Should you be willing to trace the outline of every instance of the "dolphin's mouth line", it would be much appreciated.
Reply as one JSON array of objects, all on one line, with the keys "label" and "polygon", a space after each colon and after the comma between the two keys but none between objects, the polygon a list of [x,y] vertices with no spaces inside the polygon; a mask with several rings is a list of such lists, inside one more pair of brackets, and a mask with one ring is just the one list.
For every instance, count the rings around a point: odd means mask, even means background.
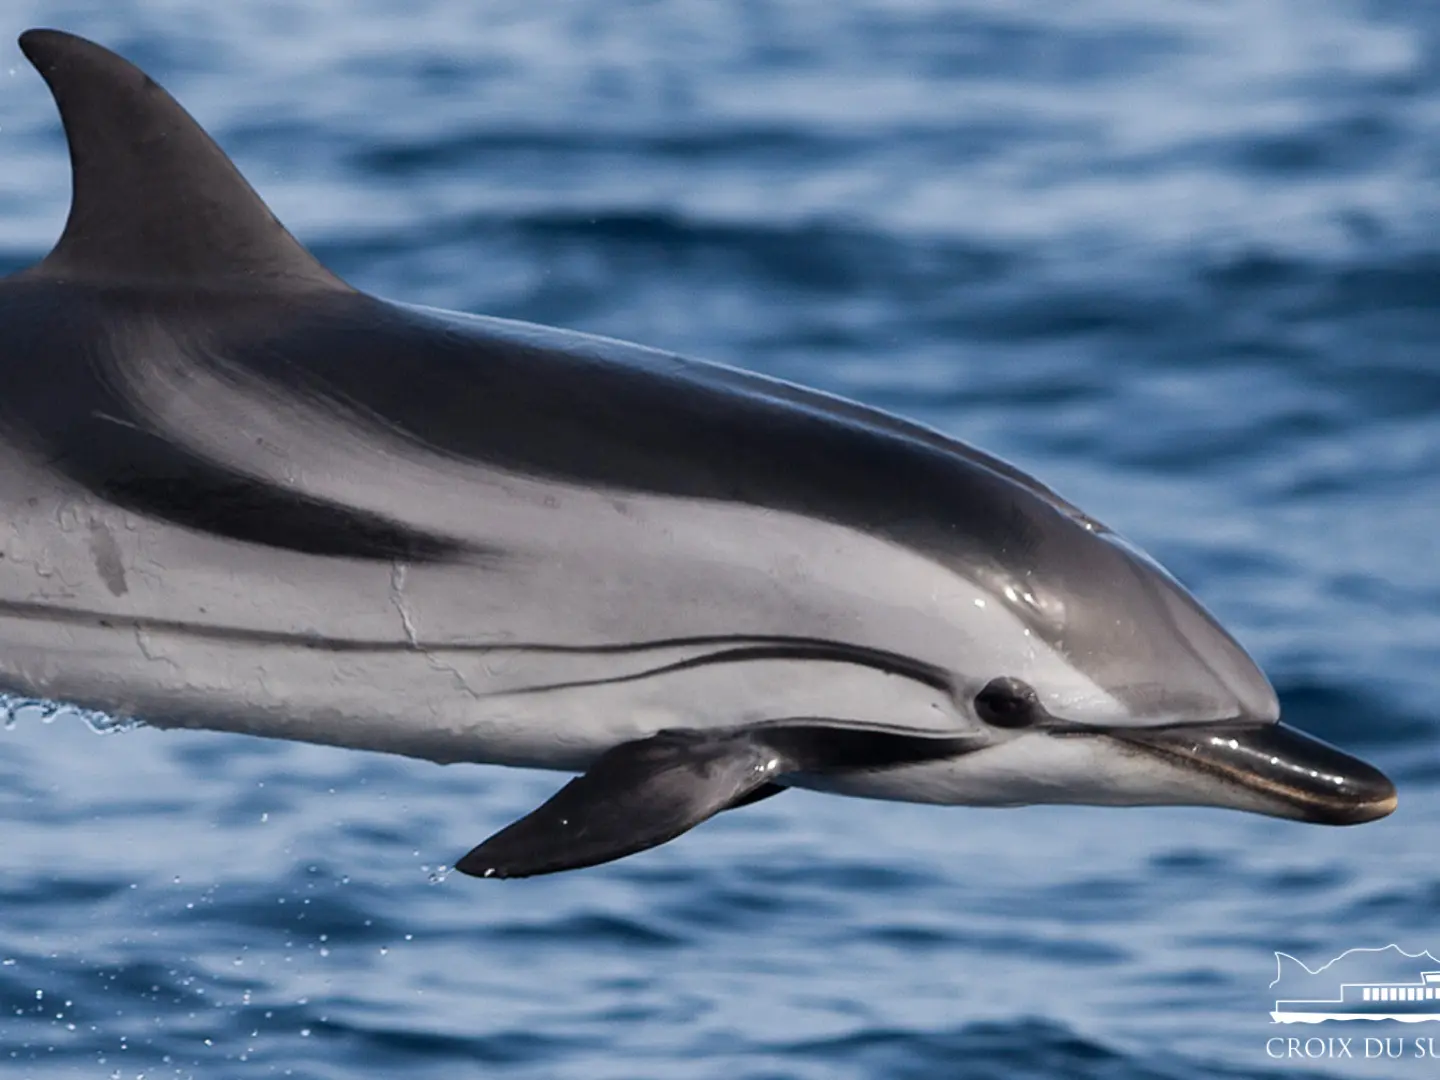
[{"label": "dolphin's mouth line", "polygon": [[1397,796],[1393,783],[1379,770],[1318,739],[1281,723],[1231,723],[1204,726],[1097,730],[1132,749],[1274,800],[1276,814],[1316,823],[1339,825],[1360,824],[1386,816],[1396,808]]}]

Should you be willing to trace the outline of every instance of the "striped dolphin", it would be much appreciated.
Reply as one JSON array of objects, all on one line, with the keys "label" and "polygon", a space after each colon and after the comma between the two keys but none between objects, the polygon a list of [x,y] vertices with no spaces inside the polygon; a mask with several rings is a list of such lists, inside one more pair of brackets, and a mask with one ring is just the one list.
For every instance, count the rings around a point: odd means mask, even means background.
[{"label": "striped dolphin", "polygon": [[1372,767],[1282,724],[1272,686],[1235,640],[1171,576],[1113,532],[1013,466],[931,429],[815,391],[609,339],[384,301],[350,288],[295,241],[196,122],[145,74],[96,43],[42,29],[19,39],[59,106],[72,161],[73,199],[62,237],[42,260],[0,282],[0,689],[140,718],[152,725],[238,732],[422,757],[580,772],[552,798],[457,861],[475,876],[523,876],[597,864],[666,842],[718,812],[800,786],[857,796],[951,804],[1205,804],[1335,825],[1369,821],[1394,809],[1394,786]]}]

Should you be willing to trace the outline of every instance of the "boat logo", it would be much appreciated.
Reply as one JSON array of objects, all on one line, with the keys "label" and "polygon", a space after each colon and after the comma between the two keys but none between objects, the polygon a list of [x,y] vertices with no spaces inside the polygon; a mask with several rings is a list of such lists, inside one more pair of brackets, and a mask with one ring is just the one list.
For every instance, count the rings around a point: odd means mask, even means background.
[{"label": "boat logo", "polygon": [[1276,977],[1270,985],[1276,996],[1271,1017],[1277,1023],[1314,1023],[1351,1020],[1385,1020],[1405,1022],[1440,1021],[1440,961],[1429,952],[1408,953],[1393,944],[1380,948],[1359,948],[1348,950],[1314,970],[1288,953],[1276,952]]}]

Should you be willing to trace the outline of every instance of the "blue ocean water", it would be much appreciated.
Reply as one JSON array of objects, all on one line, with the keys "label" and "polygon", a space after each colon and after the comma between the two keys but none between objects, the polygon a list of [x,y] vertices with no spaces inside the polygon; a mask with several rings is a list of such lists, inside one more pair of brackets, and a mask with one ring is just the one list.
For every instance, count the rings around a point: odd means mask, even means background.
[{"label": "blue ocean water", "polygon": [[[1291,722],[1373,759],[1399,783],[1399,812],[1362,829],[1325,829],[1207,810],[971,810],[860,802],[797,792],[715,820],[669,846],[593,871],[522,882],[479,882],[436,871],[559,786],[559,777],[196,733],[95,734],[75,718],[24,712],[0,736],[0,1066],[10,1077],[446,1077],[783,1080],[1076,1077],[1100,1080],[1437,1075],[1433,1059],[1364,1060],[1362,1038],[1416,1031],[1331,1024],[1299,1034],[1353,1037],[1355,1056],[1272,1057],[1275,950],[1317,965],[1354,946],[1440,950],[1440,557],[1440,7],[1386,0],[1011,0],[636,2],[8,0],[0,37],[48,24],[94,36],[146,66],[215,134],[293,232],[357,286],[395,298],[592,330],[776,374],[905,413],[1006,456],[1148,548],[1193,588],[1266,666]],[[0,69],[0,263],[16,268],[46,250],[66,212],[67,168],[54,110],[40,80],[14,50]]]}]

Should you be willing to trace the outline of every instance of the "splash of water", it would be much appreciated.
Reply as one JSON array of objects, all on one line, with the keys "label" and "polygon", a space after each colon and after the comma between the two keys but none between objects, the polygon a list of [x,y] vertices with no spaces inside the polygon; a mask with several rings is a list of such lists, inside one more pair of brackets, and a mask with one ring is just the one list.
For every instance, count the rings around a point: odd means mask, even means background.
[{"label": "splash of water", "polygon": [[21,697],[0,693],[0,725],[6,730],[14,729],[22,715],[35,716],[44,724],[50,724],[60,716],[73,716],[81,720],[95,733],[105,735],[128,731],[144,726],[143,721],[132,717],[121,717],[98,711],[51,700]]}]

